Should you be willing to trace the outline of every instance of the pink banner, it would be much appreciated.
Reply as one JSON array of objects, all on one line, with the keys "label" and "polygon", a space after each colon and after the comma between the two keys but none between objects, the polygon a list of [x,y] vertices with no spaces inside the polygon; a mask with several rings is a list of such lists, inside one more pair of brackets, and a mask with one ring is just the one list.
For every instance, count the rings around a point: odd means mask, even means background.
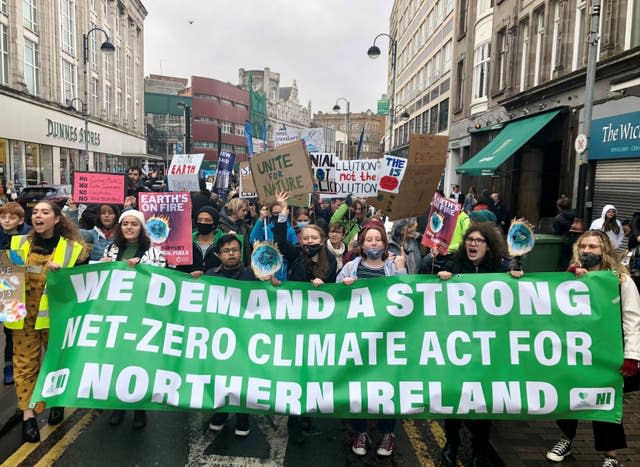
[{"label": "pink banner", "polygon": [[450,199],[435,193],[431,204],[431,208],[429,212],[427,226],[422,241],[422,245],[431,248],[437,248],[440,254],[446,254],[455,229],[459,213],[460,213],[462,206]]},{"label": "pink banner", "polygon": [[73,183],[72,187],[73,199],[74,203],[82,203],[86,204],[90,203],[103,204],[124,204],[124,199],[126,186],[124,174],[119,174],[92,172],[80,172],[76,171],[73,175]]},{"label": "pink banner", "polygon": [[190,265],[193,261],[191,209],[191,201],[189,192],[139,192],[138,197],[138,205],[141,212],[145,215],[146,223],[146,230],[153,244],[164,252],[168,265]]}]

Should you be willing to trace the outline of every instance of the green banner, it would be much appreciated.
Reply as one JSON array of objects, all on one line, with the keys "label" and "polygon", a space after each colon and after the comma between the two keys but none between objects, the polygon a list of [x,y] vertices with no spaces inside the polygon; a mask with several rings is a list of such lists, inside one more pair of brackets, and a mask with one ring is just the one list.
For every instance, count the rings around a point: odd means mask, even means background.
[{"label": "green banner", "polygon": [[51,330],[49,345],[32,402],[45,401],[49,406],[140,409],[216,409],[233,412],[292,414],[308,413],[345,418],[393,416],[400,418],[471,418],[516,419],[566,418],[620,421],[622,409],[622,347],[619,290],[616,277],[609,272],[591,273],[581,280],[568,273],[529,274],[516,281],[506,273],[459,275],[446,282],[427,275],[402,276],[355,281],[354,285],[326,284],[319,288],[303,283],[287,283],[277,287],[265,282],[241,282],[204,276],[197,279],[175,271],[142,265],[131,269],[119,261],[50,272],[48,278]]}]

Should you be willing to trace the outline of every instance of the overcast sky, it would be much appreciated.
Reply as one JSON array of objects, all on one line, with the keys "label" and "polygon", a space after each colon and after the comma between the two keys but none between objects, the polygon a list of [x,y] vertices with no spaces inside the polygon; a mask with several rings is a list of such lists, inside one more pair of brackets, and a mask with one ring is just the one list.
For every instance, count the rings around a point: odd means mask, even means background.
[{"label": "overcast sky", "polygon": [[389,17],[394,0],[142,0],[149,13],[145,21],[145,75],[158,74],[188,78],[192,75],[209,77],[238,84],[238,68],[261,69],[267,67],[280,74],[280,86],[286,87],[297,81],[300,103],[305,105],[311,99],[313,112],[330,112],[338,97],[343,97],[351,101],[351,112],[361,112],[367,109],[375,111],[377,101],[386,90],[388,39],[382,36],[376,43],[383,53],[376,61],[368,58],[366,52],[377,34],[389,31]]}]

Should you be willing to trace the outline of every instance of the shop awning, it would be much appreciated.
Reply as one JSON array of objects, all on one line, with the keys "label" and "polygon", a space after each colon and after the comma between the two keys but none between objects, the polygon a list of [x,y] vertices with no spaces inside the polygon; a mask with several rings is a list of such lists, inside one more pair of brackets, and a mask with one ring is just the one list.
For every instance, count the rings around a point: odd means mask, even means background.
[{"label": "shop awning", "polygon": [[473,157],[458,168],[456,173],[474,176],[493,175],[497,168],[518,150],[556,116],[561,110],[555,110],[515,121],[510,123],[486,146]]}]

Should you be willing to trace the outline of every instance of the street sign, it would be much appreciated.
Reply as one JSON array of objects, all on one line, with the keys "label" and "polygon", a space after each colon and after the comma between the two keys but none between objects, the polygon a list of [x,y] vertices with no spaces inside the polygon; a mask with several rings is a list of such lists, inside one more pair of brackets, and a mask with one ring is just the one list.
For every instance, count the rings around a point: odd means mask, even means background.
[{"label": "street sign", "polygon": [[580,134],[576,137],[574,145],[575,149],[578,154],[581,154],[586,150],[587,146],[587,139],[586,135],[582,134]]}]

